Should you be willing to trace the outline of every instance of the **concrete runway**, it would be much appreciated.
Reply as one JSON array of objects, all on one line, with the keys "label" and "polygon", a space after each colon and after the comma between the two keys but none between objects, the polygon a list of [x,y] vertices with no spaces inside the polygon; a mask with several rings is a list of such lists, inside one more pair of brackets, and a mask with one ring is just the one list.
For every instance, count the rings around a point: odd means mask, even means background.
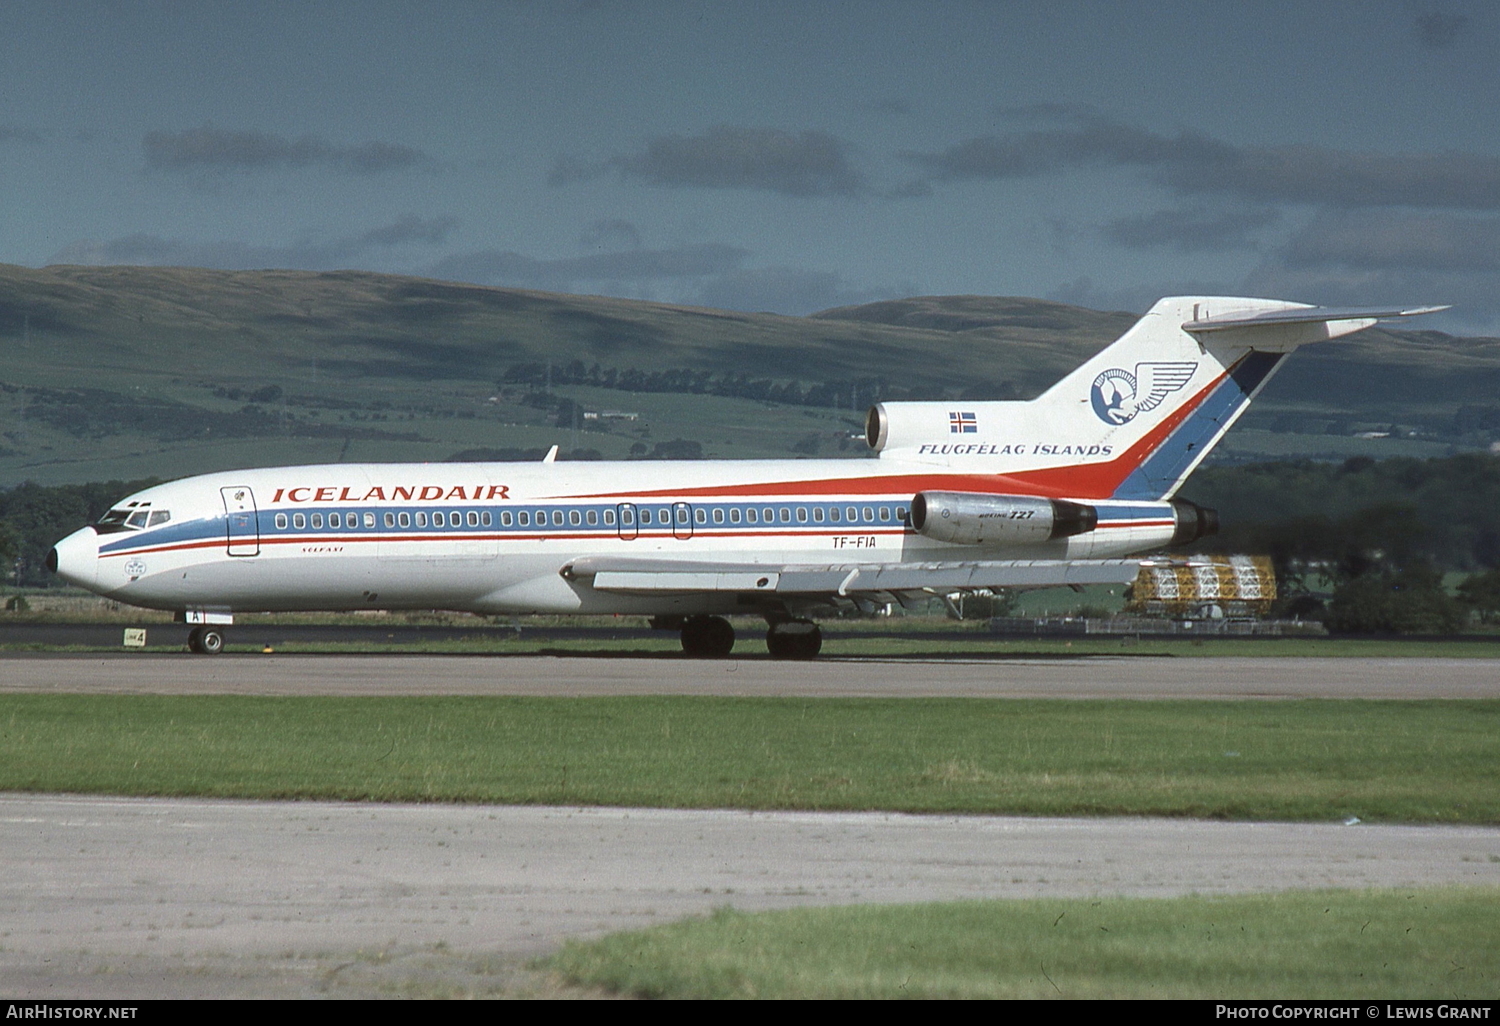
[{"label": "concrete runway", "polygon": [[338,655],[259,655],[113,654],[9,656],[0,659],[0,692],[34,692],[196,694],[485,695],[545,695],[568,696],[652,694],[831,697],[1123,698],[1127,699],[1454,698],[1500,698],[1500,659],[1087,657],[963,660],[833,659],[805,663],[752,660],[697,661],[678,657],[642,658]]},{"label": "concrete runway", "polygon": [[[0,794],[0,994],[10,997],[569,995],[524,963],[565,940],[662,922],[727,904],[743,909],[1008,896],[1145,895],[1451,883],[1500,885],[1500,829],[836,814],[147,800]],[[313,694],[660,694],[1291,699],[1296,698],[1500,698],[1500,660],[1445,660],[1084,658],[940,662],[840,660],[803,664],[667,659],[109,655],[0,658],[0,692]]]},{"label": "concrete runway", "polygon": [[727,904],[749,910],[863,902],[901,902],[1006,896],[1159,895],[1450,883],[1500,885],[1500,831],[1489,829],[932,816],[106,799],[13,795],[0,797],[0,992],[8,997],[327,996],[548,993],[546,980],[523,969],[526,958],[552,950],[563,940],[665,922]]}]

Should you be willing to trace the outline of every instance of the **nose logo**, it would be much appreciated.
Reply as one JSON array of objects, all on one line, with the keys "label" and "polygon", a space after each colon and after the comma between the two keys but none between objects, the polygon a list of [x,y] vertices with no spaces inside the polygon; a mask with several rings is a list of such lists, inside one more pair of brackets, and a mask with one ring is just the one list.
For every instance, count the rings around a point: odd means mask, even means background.
[{"label": "nose logo", "polygon": [[146,574],[146,566],[144,562],[138,559],[132,559],[125,563],[123,569],[126,574],[132,577],[137,577]]}]

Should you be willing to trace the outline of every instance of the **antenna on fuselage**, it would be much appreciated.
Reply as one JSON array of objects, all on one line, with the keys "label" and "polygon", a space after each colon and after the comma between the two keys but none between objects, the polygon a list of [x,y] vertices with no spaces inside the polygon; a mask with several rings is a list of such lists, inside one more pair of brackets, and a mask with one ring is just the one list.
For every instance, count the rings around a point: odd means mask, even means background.
[{"label": "antenna on fuselage", "polygon": [[554,444],[542,459],[542,463],[546,464],[550,464],[555,462],[559,452],[559,444]]}]

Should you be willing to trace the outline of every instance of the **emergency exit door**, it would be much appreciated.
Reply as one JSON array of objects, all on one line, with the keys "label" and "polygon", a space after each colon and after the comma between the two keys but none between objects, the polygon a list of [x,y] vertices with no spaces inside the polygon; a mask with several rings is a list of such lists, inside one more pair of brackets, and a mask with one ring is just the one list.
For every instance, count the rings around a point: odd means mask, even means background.
[{"label": "emergency exit door", "polygon": [[226,514],[227,550],[229,556],[256,556],[259,552],[259,541],[257,513],[252,491],[248,486],[221,487],[221,495]]}]

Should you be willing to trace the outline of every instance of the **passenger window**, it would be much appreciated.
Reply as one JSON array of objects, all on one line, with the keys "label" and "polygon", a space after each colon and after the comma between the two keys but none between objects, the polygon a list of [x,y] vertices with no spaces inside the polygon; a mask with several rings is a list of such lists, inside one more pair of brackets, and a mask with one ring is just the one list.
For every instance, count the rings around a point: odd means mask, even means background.
[{"label": "passenger window", "polygon": [[903,523],[906,523],[908,519],[907,511],[905,507],[898,507],[896,511],[897,520]]},{"label": "passenger window", "polygon": [[481,520],[482,526],[488,527],[492,526],[492,517],[490,511],[486,510],[481,513]]},{"label": "passenger window", "polygon": [[813,507],[813,517],[815,522],[822,523],[825,518],[825,513],[823,507]]},{"label": "passenger window", "polygon": [[427,514],[424,512],[417,512],[415,515],[415,523],[417,527],[426,527],[428,520]]},{"label": "passenger window", "polygon": [[384,515],[384,526],[387,528],[391,528],[395,526],[395,521],[394,514],[390,512],[386,512]]},{"label": "passenger window", "polygon": [[304,514],[299,512],[293,515],[293,524],[294,528],[300,530],[305,529],[306,525],[306,519]]},{"label": "passenger window", "polygon": [[748,523],[754,524],[758,522],[758,516],[757,511],[753,508],[748,508],[746,512]]},{"label": "passenger window", "polygon": [[640,522],[644,525],[648,525],[652,523],[652,517],[650,509],[642,509],[640,512]]},{"label": "passenger window", "polygon": [[376,527],[376,519],[373,513],[368,512],[363,514],[363,526],[368,529]]},{"label": "passenger window", "polygon": [[874,518],[873,513],[873,509],[870,507],[864,507],[863,512],[863,518],[865,522],[872,522]]},{"label": "passenger window", "polygon": [[890,518],[890,512],[889,507],[880,507],[879,512],[879,517],[882,522],[888,522]]},{"label": "passenger window", "polygon": [[331,529],[337,529],[341,527],[342,523],[341,514],[335,512],[328,515],[328,524]]},{"label": "passenger window", "polygon": [[832,507],[829,512],[829,519],[833,522],[839,522],[841,518],[840,510],[836,507]]},{"label": "passenger window", "polygon": [[517,513],[519,526],[526,527],[530,525],[530,516],[529,512],[524,510]]},{"label": "passenger window", "polygon": [[278,530],[285,530],[288,526],[288,516],[284,513],[277,513],[275,516],[275,525]]},{"label": "passenger window", "polygon": [[586,517],[587,523],[591,526],[597,526],[598,522],[598,511],[591,509],[587,511]]},{"label": "passenger window", "polygon": [[763,519],[765,523],[770,524],[775,522],[775,514],[772,508],[766,507],[763,511]]},{"label": "passenger window", "polygon": [[581,525],[582,519],[580,511],[575,509],[569,511],[568,517],[570,525],[577,526]]},{"label": "passenger window", "polygon": [[615,524],[615,511],[611,509],[606,509],[603,513],[603,520],[605,525],[612,526]]},{"label": "passenger window", "polygon": [[783,507],[780,511],[780,521],[783,523],[790,523],[791,521],[790,508]]},{"label": "passenger window", "polygon": [[851,523],[857,522],[858,518],[858,512],[856,508],[851,506],[845,510],[847,520]]},{"label": "passenger window", "polygon": [[725,514],[723,509],[716,507],[713,511],[713,519],[715,524],[723,524],[725,521]]},{"label": "passenger window", "polygon": [[311,525],[313,529],[322,529],[323,525],[323,519],[322,514],[318,513],[311,514]]},{"label": "passenger window", "polygon": [[170,512],[163,510],[157,510],[151,514],[149,522],[149,527],[155,527],[168,522],[170,519]]},{"label": "passenger window", "polygon": [[554,510],[552,513],[552,522],[554,526],[562,527],[564,523],[564,515],[562,510]]},{"label": "passenger window", "polygon": [[808,520],[808,512],[806,507],[797,507],[797,521],[800,523],[806,523]]},{"label": "passenger window", "polygon": [[502,511],[500,518],[501,526],[506,527],[511,527],[513,522],[513,517],[511,511]]},{"label": "passenger window", "polygon": [[475,527],[479,526],[477,511],[470,510],[467,515],[468,526]]},{"label": "passenger window", "polygon": [[731,523],[738,524],[741,522],[741,513],[740,508],[736,507],[730,509],[729,514]]},{"label": "passenger window", "polygon": [[398,523],[401,528],[407,528],[411,526],[411,522],[410,513],[403,511],[398,514]]}]

